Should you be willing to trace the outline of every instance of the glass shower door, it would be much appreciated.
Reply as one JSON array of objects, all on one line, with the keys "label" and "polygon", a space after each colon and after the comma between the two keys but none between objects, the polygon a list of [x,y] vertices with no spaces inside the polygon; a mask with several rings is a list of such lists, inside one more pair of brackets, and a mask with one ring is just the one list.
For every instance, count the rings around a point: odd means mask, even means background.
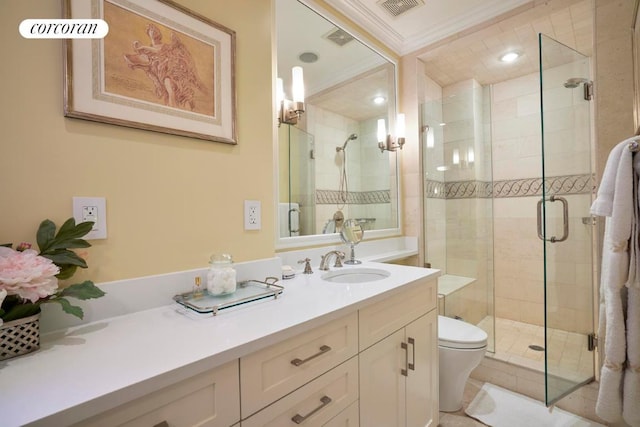
[{"label": "glass shower door", "polygon": [[315,173],[314,150],[314,136],[294,126],[287,126],[289,133],[289,176],[288,182],[289,206],[287,218],[288,236],[308,235],[317,233],[315,222]]},{"label": "glass shower door", "polygon": [[547,407],[589,381],[594,377],[594,352],[589,349],[589,337],[594,329],[594,301],[592,269],[593,225],[589,210],[592,198],[593,179],[591,153],[591,75],[589,58],[544,35],[539,34],[542,153],[542,197],[538,204],[538,234],[544,245],[545,364],[545,386]]}]

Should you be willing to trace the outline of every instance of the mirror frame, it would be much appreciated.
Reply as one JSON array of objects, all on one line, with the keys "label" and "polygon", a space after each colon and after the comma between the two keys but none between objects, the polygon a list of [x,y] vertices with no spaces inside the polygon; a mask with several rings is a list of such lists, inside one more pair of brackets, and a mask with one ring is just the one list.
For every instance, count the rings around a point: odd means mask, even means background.
[{"label": "mirror frame", "polygon": [[[274,163],[275,168],[274,179],[274,196],[275,200],[274,211],[275,248],[276,252],[312,246],[325,246],[337,244],[344,244],[339,233],[322,234],[288,237],[279,237],[279,212],[278,208],[280,199],[279,176],[278,125],[276,117],[278,107],[276,101],[277,51],[277,41],[274,36],[274,48],[272,90],[274,110],[272,116],[274,120],[273,142],[274,146]],[[373,45],[367,38],[334,14],[312,0],[296,0],[301,3],[337,27],[343,29],[349,33],[358,41],[394,65],[394,78],[395,82],[394,93],[394,101],[395,113],[388,118],[388,123],[392,123],[398,111],[399,91],[399,62]],[[396,156],[395,168],[396,172],[395,190],[397,195],[397,227],[393,228],[374,230],[367,230],[362,241],[392,237],[402,236],[402,211],[400,163],[398,156],[402,151],[388,153]],[[274,3],[274,26],[276,25],[275,8]]]}]

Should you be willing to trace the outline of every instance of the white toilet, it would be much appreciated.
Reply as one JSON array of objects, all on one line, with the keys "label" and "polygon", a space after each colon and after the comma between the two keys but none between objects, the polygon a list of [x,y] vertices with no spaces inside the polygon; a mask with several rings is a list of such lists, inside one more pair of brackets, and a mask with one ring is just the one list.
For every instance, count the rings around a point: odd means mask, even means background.
[{"label": "white toilet", "polygon": [[478,366],[484,356],[487,346],[487,333],[478,327],[462,321],[439,315],[438,320],[439,356],[439,410],[445,412],[453,412],[461,409],[465,384],[472,370]]}]

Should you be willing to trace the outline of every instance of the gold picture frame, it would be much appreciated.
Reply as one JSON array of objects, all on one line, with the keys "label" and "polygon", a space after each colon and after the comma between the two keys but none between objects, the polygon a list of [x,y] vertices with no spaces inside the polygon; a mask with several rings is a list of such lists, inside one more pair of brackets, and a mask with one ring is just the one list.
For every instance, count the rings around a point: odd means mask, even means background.
[{"label": "gold picture frame", "polygon": [[235,87],[235,32],[169,0],[64,0],[64,16],[69,19],[103,19],[109,26],[109,33],[102,39],[65,39],[64,108],[65,116],[237,145]]}]

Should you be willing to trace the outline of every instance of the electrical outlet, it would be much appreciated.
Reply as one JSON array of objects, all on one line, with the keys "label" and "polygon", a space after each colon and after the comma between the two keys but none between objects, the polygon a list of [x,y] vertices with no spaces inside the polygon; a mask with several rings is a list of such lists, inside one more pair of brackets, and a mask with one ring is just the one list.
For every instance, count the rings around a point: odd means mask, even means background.
[{"label": "electrical outlet", "polygon": [[77,224],[78,223],[89,221],[95,223],[94,224],[90,232],[83,238],[87,240],[102,239],[107,239],[106,214],[106,201],[104,197],[73,197],[73,216]]},{"label": "electrical outlet", "polygon": [[244,226],[245,230],[261,230],[261,202],[254,200],[244,200]]}]

